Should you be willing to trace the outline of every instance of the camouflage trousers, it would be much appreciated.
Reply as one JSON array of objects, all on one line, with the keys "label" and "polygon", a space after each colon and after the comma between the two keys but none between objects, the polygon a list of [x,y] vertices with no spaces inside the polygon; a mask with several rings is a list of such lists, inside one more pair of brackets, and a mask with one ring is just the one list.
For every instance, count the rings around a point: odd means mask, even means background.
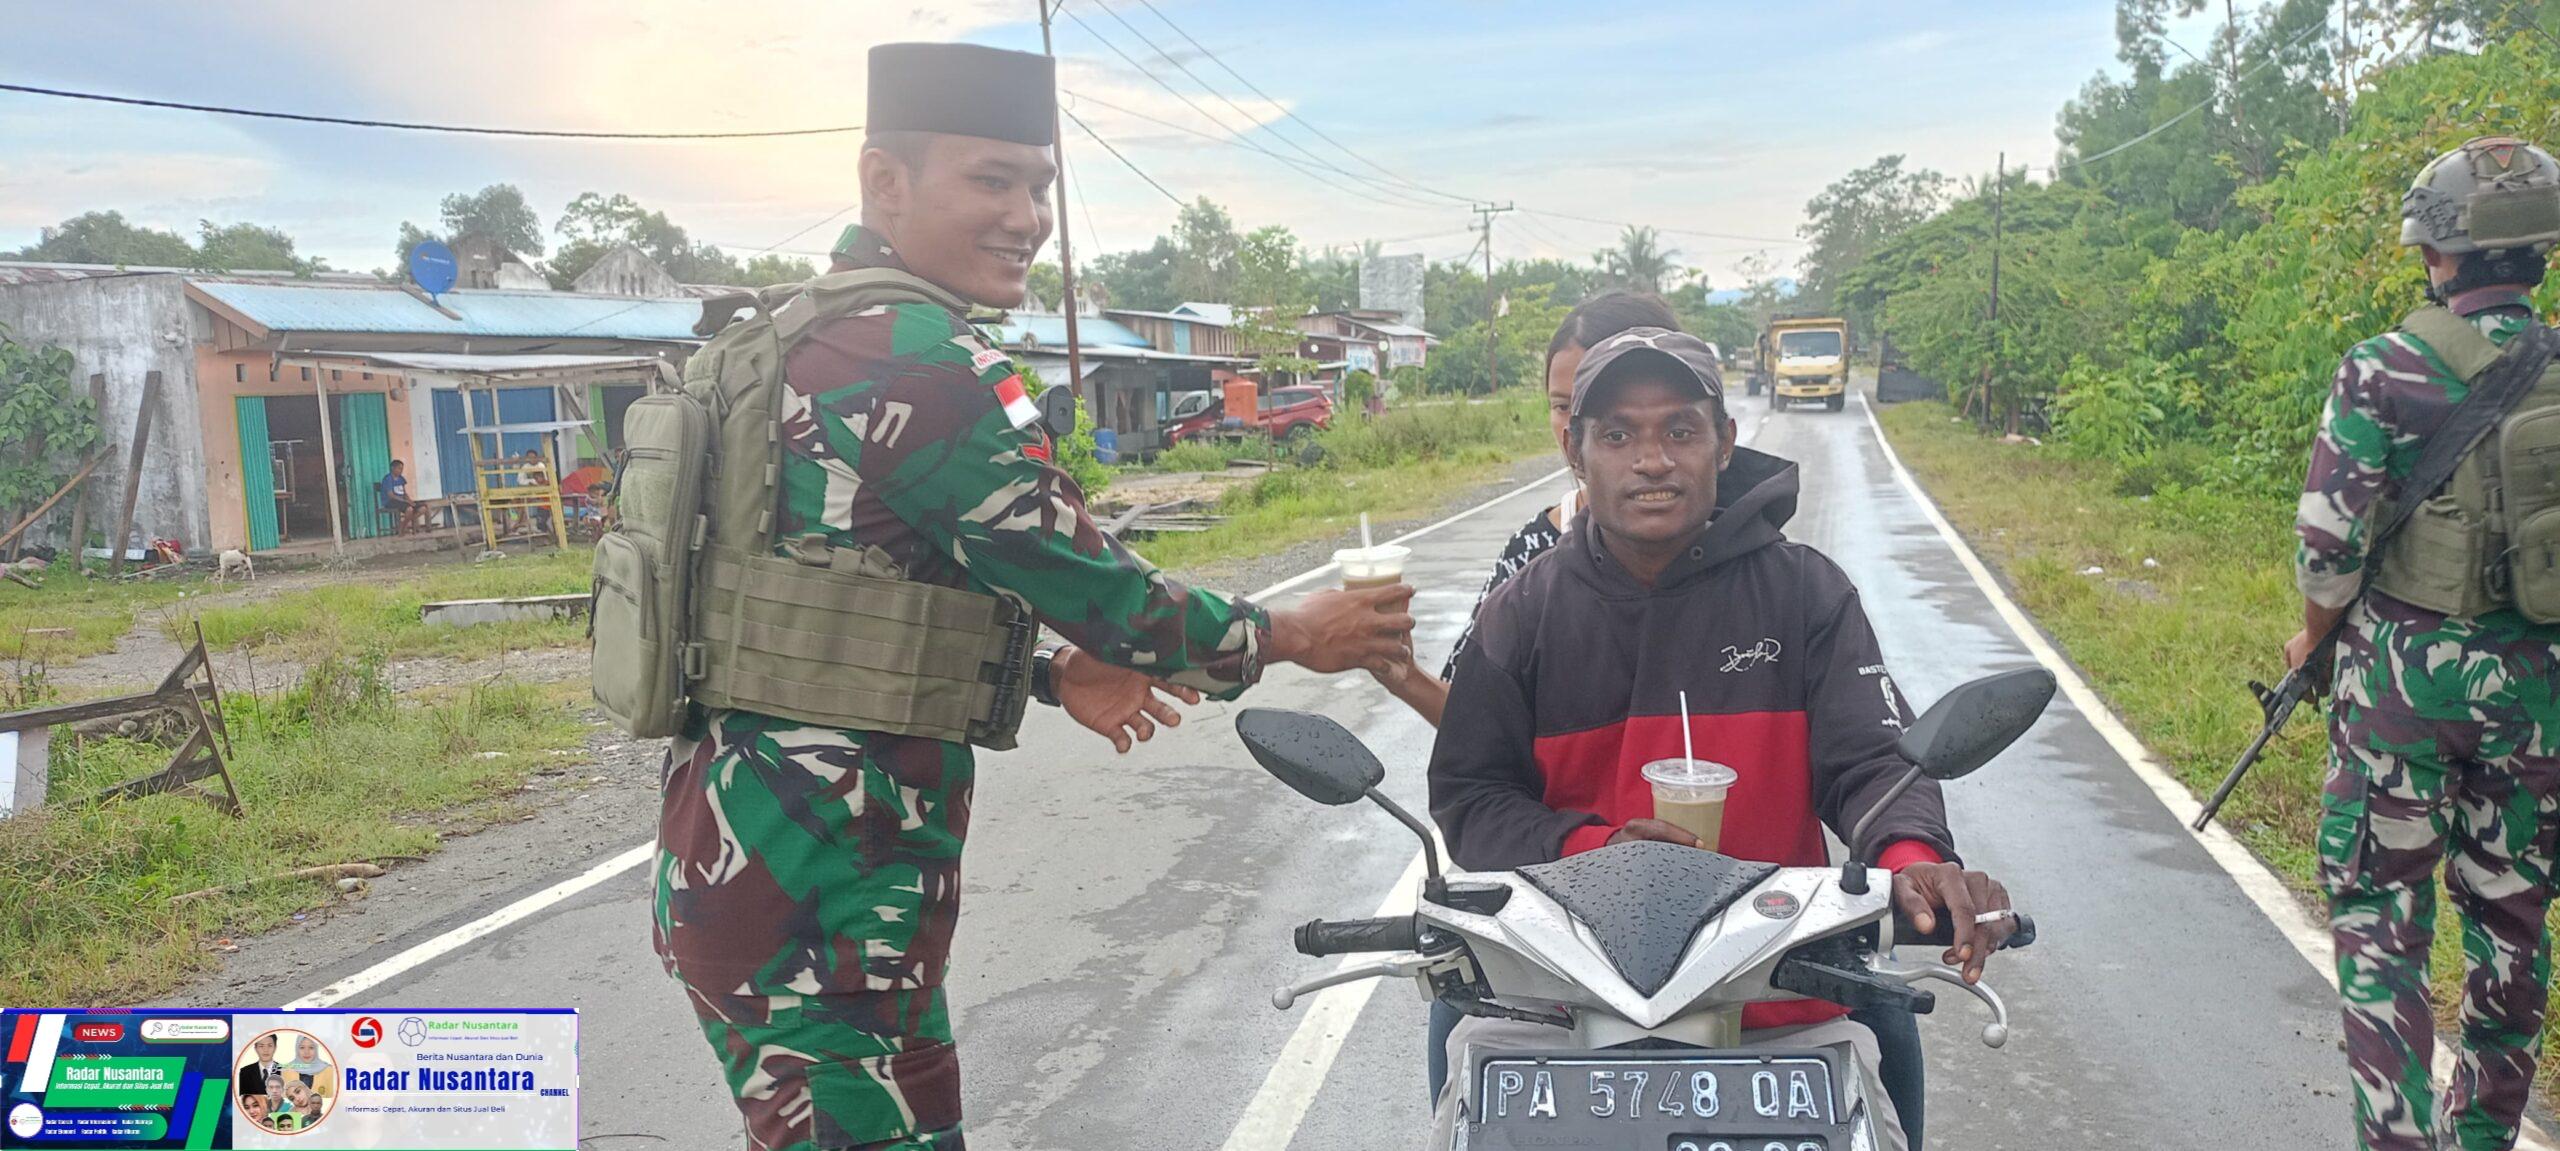
[{"label": "camouflage trousers", "polygon": [[[2360,703],[2355,685],[2344,685],[2331,719],[2332,752],[2319,833],[2320,876],[2327,893],[2360,1146],[2375,1151],[2456,1147],[2469,1151],[2503,1151],[2513,1145],[2537,1064],[2550,978],[2550,954],[2544,928],[2560,813],[2560,758],[2537,746],[2538,725],[2423,718],[2406,702]],[[2428,992],[2428,965],[2437,921],[2436,874],[2440,864],[2460,925],[2464,971],[2457,1062],[2438,1124],[2430,1080],[2435,1030]]]},{"label": "camouflage trousers", "polygon": [[960,853],[967,825],[974,766],[967,748],[929,740],[810,727],[766,716],[732,712],[713,716],[704,739],[673,743],[663,781],[654,942],[669,972],[682,981],[744,1119],[750,1151],[958,1151],[962,1148],[959,1068],[942,987],[958,911]]}]

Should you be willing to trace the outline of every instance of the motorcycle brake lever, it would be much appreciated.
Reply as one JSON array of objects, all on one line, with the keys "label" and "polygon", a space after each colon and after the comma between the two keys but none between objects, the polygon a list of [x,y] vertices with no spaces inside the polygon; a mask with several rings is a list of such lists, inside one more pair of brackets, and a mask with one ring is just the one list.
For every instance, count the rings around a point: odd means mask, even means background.
[{"label": "motorcycle brake lever", "polygon": [[1277,1010],[1289,1010],[1300,997],[1333,986],[1365,979],[1393,976],[1414,977],[1432,962],[1430,957],[1419,954],[1410,954],[1389,959],[1337,969],[1311,979],[1276,989],[1270,999]]},{"label": "motorcycle brake lever", "polygon": [[1876,974],[1901,981],[1907,985],[1926,978],[1947,983],[1976,997],[1986,1004],[1994,1018],[1983,1029],[1981,1037],[1986,1046],[1996,1049],[2004,1046],[2009,1034],[2009,1021],[2005,1003],[1996,991],[1986,983],[1968,983],[1958,969],[1942,964],[1927,964],[1915,968],[1903,969],[1875,967]]}]

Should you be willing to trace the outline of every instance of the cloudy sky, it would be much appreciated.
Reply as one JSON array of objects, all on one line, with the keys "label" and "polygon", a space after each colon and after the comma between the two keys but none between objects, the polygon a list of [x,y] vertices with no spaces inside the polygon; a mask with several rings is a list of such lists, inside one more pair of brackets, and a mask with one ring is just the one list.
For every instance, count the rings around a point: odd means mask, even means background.
[{"label": "cloudy sky", "polygon": [[[1469,214],[1450,194],[1518,203],[1496,226],[1496,254],[1585,257],[1616,229],[1544,212],[1661,226],[1686,263],[1730,287],[1737,261],[1763,250],[1785,267],[1805,201],[1842,173],[1890,151],[1951,174],[1987,173],[2004,148],[2015,162],[2049,162],[2054,111],[2113,56],[2111,0],[1901,0],[1892,3],[1639,0],[1609,5],[1484,0],[1068,0],[1056,34],[1068,107],[1174,195],[1217,199],[1246,227],[1281,222],[1314,248],[1374,238],[1442,260],[1470,251]],[[958,39],[1037,50],[1036,0],[768,0],[752,5],[640,0],[514,0],[150,3],[1,0],[0,80],[191,102],[389,119],[591,130],[720,131],[860,123],[869,45],[903,39]],[[276,225],[342,269],[387,266],[400,220],[431,224],[443,193],[512,181],[546,217],[581,191],[625,192],[731,250],[822,250],[853,200],[855,136],[698,143],[533,141],[313,126],[0,94],[0,248],[34,241],[40,227],[95,208],[192,235],[199,218]],[[1170,223],[1173,204],[1070,125],[1071,221],[1081,253],[1141,246]],[[1231,130],[1298,167],[1238,145]],[[1271,97],[1253,96],[1219,60]]]}]

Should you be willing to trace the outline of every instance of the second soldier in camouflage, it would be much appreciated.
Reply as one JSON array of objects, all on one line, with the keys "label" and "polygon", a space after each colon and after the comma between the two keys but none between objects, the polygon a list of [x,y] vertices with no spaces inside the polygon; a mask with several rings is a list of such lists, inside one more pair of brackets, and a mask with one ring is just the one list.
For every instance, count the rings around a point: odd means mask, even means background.
[{"label": "second soldier in camouflage", "polygon": [[[2298,579],[2309,625],[2287,650],[2295,666],[2319,656],[2310,645],[2344,611],[2347,623],[2337,649],[2329,767],[2318,839],[2320,881],[2328,894],[2359,1147],[2384,1151],[2500,1151],[2513,1145],[2537,1065],[2551,973],[2544,927],[2560,830],[2560,626],[2530,622],[2510,606],[2465,615],[2407,603],[2387,582],[2360,597],[2379,515],[2473,383],[2447,364],[2447,351],[2404,329],[2363,341],[2346,355],[2326,404],[2298,514]],[[2436,231],[2428,197],[2412,192],[2412,243],[2427,244],[2430,276],[2450,313],[2499,346],[2531,323],[2527,292],[2543,273],[2539,251],[2466,252],[2462,236]],[[2440,1108],[2430,1080],[2435,1031],[2426,970],[2437,923],[2436,877],[2440,864],[2461,930],[2464,973],[2456,1070]],[[2502,165],[2517,170],[2516,186],[2544,188],[2560,217],[2560,166],[2510,140]],[[2468,145],[2433,164],[2419,187],[2492,155]],[[2405,530],[2386,548],[2424,547]]]}]

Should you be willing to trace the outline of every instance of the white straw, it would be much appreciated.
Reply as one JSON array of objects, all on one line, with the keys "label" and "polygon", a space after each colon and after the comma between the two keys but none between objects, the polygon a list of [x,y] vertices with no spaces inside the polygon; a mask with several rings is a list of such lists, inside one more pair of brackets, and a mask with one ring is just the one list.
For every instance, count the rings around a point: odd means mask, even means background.
[{"label": "white straw", "polygon": [[1694,753],[1689,721],[1689,714],[1685,690],[1678,694],[1681,715],[1684,759],[1694,762]]},{"label": "white straw", "polygon": [[1365,552],[1373,547],[1371,526],[1368,514],[1364,511],[1360,515],[1360,524],[1362,547]]}]

